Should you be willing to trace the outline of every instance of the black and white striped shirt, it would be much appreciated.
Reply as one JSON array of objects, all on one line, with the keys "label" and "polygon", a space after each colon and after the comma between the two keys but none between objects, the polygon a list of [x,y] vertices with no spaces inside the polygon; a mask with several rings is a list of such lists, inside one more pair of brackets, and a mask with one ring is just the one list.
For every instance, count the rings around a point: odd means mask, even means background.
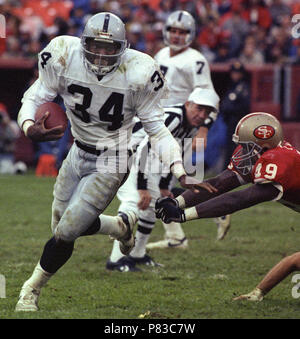
[{"label": "black and white striped shirt", "polygon": [[[175,105],[173,106],[168,106],[164,107],[165,114],[164,115],[165,120],[165,124],[173,136],[181,146],[182,148],[187,146],[185,143],[183,146],[184,139],[192,139],[197,133],[200,127],[193,127],[189,125],[186,116],[186,110],[184,105]],[[138,180],[137,185],[138,189],[147,189],[147,179],[144,174],[144,170],[140,169],[138,173]],[[168,175],[164,175],[161,177],[160,188],[168,188],[170,182],[172,178],[172,172]],[[215,112],[212,112],[202,125],[208,128],[210,128],[213,123],[216,119],[217,115]],[[149,152],[150,146],[149,142],[146,148],[145,146],[145,152],[143,149],[140,156],[144,160],[148,155],[146,152]],[[133,129],[133,135],[143,128],[141,122],[137,122]],[[145,163],[145,161],[140,161],[140,163]]]}]

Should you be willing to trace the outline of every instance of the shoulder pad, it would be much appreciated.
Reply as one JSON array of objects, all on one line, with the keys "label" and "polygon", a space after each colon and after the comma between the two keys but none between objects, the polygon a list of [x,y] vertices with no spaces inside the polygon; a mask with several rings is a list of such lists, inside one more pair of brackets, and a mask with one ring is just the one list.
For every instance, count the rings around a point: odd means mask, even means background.
[{"label": "shoulder pad", "polygon": [[270,149],[263,153],[260,158],[259,160],[270,161],[274,161],[276,159],[280,160],[282,159],[282,155],[276,148],[274,149]]},{"label": "shoulder pad", "polygon": [[63,69],[67,67],[72,54],[74,50],[80,48],[80,39],[76,37],[68,36],[58,36],[50,41],[50,42],[44,49],[44,50],[39,53],[39,57],[43,60],[42,56],[44,52],[45,53],[50,53],[51,57],[49,60],[55,68],[59,71],[59,69]]},{"label": "shoulder pad", "polygon": [[119,68],[122,72],[122,68],[126,73],[126,78],[127,76],[129,86],[137,87],[142,86],[144,87],[147,81],[153,73],[158,67],[156,63],[152,57],[144,53],[136,51],[137,50],[128,49],[126,52],[124,57]]}]

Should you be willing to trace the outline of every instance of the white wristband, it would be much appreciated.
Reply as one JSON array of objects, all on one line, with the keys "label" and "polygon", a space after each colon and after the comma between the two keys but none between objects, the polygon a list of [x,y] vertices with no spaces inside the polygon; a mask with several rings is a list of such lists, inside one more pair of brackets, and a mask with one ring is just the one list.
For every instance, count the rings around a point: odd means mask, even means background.
[{"label": "white wristband", "polygon": [[32,120],[27,120],[23,123],[22,128],[24,132],[25,136],[27,136],[27,132],[28,128],[34,124],[34,121]]},{"label": "white wristband", "polygon": [[178,180],[181,176],[186,175],[186,173],[182,163],[180,162],[175,162],[171,167],[172,174],[173,173],[176,177]]},{"label": "white wristband", "polygon": [[199,217],[197,212],[196,207],[192,207],[188,208],[184,210],[186,221],[198,219]]},{"label": "white wristband", "polygon": [[178,203],[178,207],[182,209],[186,208],[185,207],[185,202],[184,198],[180,195],[176,197],[176,199]]}]

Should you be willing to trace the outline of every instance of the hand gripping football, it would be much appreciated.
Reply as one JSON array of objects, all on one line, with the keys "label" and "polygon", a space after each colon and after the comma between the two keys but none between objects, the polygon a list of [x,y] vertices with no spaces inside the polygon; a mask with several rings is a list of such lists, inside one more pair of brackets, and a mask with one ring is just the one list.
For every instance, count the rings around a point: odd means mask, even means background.
[{"label": "hand gripping football", "polygon": [[46,119],[44,124],[46,129],[48,129],[59,126],[59,125],[63,126],[64,131],[67,128],[68,120],[64,110],[57,104],[53,102],[47,102],[39,106],[35,114],[35,120],[37,120],[41,118],[44,114],[48,112],[50,113]]}]

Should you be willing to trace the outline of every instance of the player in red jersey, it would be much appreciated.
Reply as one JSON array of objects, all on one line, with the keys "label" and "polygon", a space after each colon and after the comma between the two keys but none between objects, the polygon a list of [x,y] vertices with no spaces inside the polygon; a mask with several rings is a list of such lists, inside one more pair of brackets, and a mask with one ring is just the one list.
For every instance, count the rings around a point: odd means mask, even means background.
[{"label": "player in red jersey", "polygon": [[[158,199],[156,205],[157,216],[167,223],[172,221],[183,222],[194,219],[218,217],[238,211],[266,201],[277,201],[300,213],[300,152],[284,140],[281,125],[277,119],[270,114],[260,112],[249,114],[242,118],[237,125],[232,140],[238,145],[232,156],[231,161],[227,169],[217,176],[204,181],[217,188],[217,192],[211,193],[200,189],[199,193],[188,190],[175,199],[167,198]],[[300,269],[300,252],[284,259],[272,269],[257,287],[251,292],[235,299],[262,300],[264,295],[289,274],[294,271]],[[244,189],[236,191],[231,190],[248,183],[254,184]]]}]

